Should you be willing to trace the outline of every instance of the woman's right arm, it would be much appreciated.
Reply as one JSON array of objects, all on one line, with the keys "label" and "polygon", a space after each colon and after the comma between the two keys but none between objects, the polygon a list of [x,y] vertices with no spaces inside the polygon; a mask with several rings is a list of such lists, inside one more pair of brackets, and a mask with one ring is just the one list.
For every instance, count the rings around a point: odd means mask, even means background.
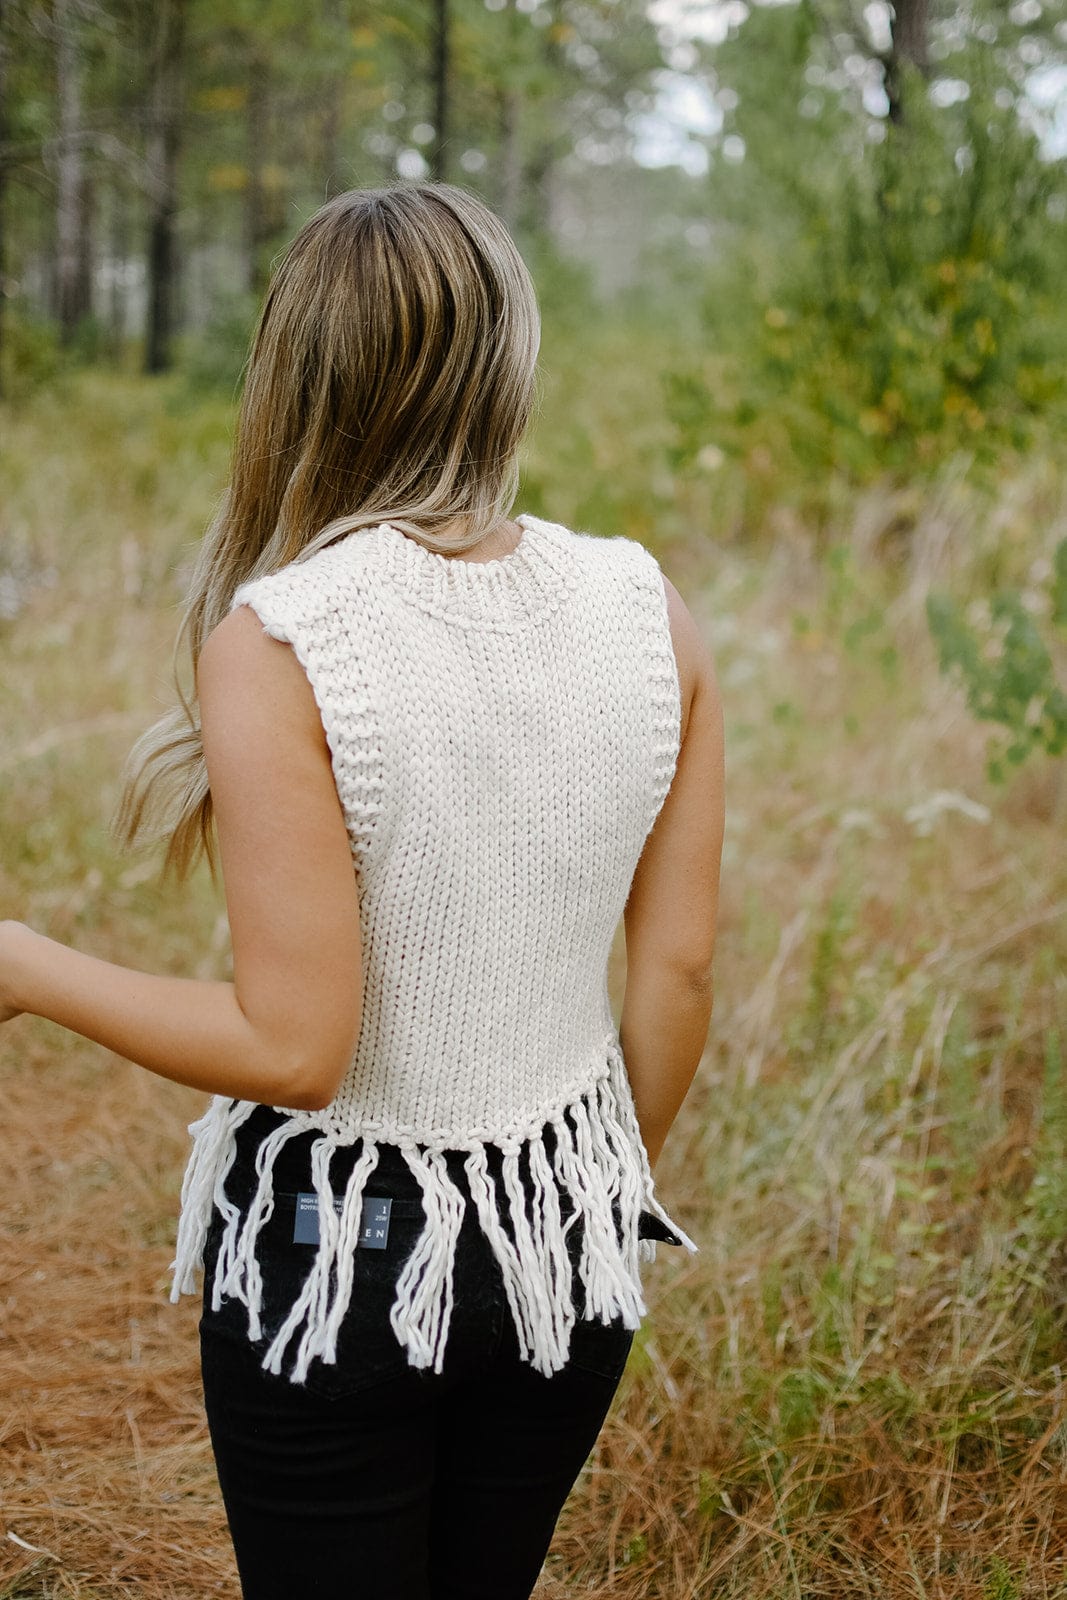
[{"label": "woman's right arm", "polygon": [[619,1036],[649,1163],[654,1165],[691,1083],[705,1047],[713,1006],[713,970],[725,801],[723,714],[712,658],[685,603],[672,584],[664,577],[681,696],[682,726],[679,752],[671,787],[647,839],[634,875],[624,913],[627,973]]},{"label": "woman's right arm", "polygon": [[249,608],[240,606],[218,624],[201,653],[197,673],[205,759],[212,795],[233,951],[232,982],[151,974],[97,958],[36,933],[19,922],[0,921],[0,1023],[25,1011],[54,1021],[160,1076],[204,1091],[294,1109],[320,1109],[332,1099],[356,1048],[362,1017],[362,951],[358,888],[330,752],[311,685],[291,647],[269,636]]}]

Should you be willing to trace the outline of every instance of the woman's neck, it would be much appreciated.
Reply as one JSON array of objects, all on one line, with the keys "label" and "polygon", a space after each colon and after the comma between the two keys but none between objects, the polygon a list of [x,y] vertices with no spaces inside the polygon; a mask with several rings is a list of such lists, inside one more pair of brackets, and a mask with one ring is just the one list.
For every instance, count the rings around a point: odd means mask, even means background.
[{"label": "woman's neck", "polygon": [[[455,552],[439,552],[449,559],[464,560],[474,562],[484,562],[498,559],[510,553],[520,542],[523,532],[518,523],[505,518],[499,518],[486,532],[480,542],[467,551]],[[458,518],[456,523],[447,525],[438,531],[438,537],[449,537],[454,530],[457,537],[461,536],[461,524]]]}]

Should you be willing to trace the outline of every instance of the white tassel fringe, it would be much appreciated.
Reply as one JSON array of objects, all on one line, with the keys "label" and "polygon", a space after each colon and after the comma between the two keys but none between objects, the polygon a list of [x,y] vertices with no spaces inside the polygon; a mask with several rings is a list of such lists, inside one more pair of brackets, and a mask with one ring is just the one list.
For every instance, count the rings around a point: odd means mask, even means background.
[{"label": "white tassel fringe", "polygon": [[[610,1050],[608,1070],[585,1094],[547,1119],[555,1139],[551,1156],[540,1133],[503,1143],[500,1178],[493,1180],[484,1144],[472,1147],[463,1164],[481,1227],[498,1262],[522,1357],[546,1377],[566,1365],[576,1312],[566,1234],[573,1225],[582,1224],[576,1271],[583,1290],[585,1316],[638,1328],[646,1311],[638,1263],[655,1256],[655,1241],[638,1239],[639,1214],[646,1209],[661,1219],[690,1253],[698,1247],[671,1219],[657,1199],[620,1049]],[[249,1339],[262,1335],[262,1276],[255,1252],[258,1234],[274,1210],[273,1165],[286,1141],[306,1129],[304,1123],[284,1122],[263,1141],[256,1155],[257,1185],[244,1219],[223,1188],[234,1157],[234,1133],[256,1105],[217,1096],[205,1116],[188,1128],[195,1142],[183,1182],[171,1301],[192,1292],[214,1206],[226,1221],[214,1275],[212,1309],[218,1309],[225,1295],[247,1306]],[[289,1341],[301,1334],[289,1378],[303,1383],[312,1359],[335,1363],[339,1330],[351,1300],[365,1188],[378,1160],[378,1145],[365,1138],[337,1213],[328,1167],[338,1143],[326,1132],[311,1145],[311,1171],[319,1209],[320,1242],[300,1293],[264,1355],[264,1369],[278,1374]],[[402,1144],[405,1160],[420,1185],[426,1221],[397,1281],[390,1324],[412,1367],[442,1371],[453,1307],[455,1254],[467,1204],[438,1149]],[[523,1194],[520,1159],[524,1148],[528,1157],[531,1195]],[[559,1201],[561,1187],[570,1199],[573,1213],[564,1224]]]},{"label": "white tassel fringe", "polygon": [[438,1374],[442,1369],[453,1304],[453,1275],[456,1247],[465,1211],[465,1197],[449,1177],[446,1161],[440,1151],[405,1149],[405,1157],[420,1186],[427,1220],[400,1276],[389,1320],[400,1343],[406,1348],[410,1364],[419,1368],[432,1367]]},{"label": "white tassel fringe", "polygon": [[[362,1196],[367,1177],[377,1163],[379,1151],[374,1143],[367,1143],[355,1164],[347,1184],[340,1216],[336,1211],[328,1171],[330,1159],[337,1146],[327,1135],[315,1141],[311,1151],[312,1180],[318,1199],[320,1242],[302,1291],[271,1344],[262,1364],[266,1370],[279,1374],[285,1347],[301,1323],[305,1323],[291,1375],[292,1381],[304,1382],[312,1356],[319,1355],[326,1363],[335,1363],[337,1330],[347,1308],[352,1286],[354,1252],[357,1246],[362,1215]],[[333,1303],[329,1303],[330,1272],[337,1266],[337,1282]]]},{"label": "white tassel fringe", "polygon": [[217,1205],[230,1224],[236,1212],[225,1195],[223,1186],[235,1154],[233,1133],[256,1110],[253,1102],[236,1101],[224,1096],[214,1096],[205,1114],[187,1127],[195,1142],[182,1181],[175,1259],[170,1264],[174,1274],[170,1295],[171,1302],[176,1303],[181,1295],[196,1293],[194,1270],[201,1262],[213,1206]]}]

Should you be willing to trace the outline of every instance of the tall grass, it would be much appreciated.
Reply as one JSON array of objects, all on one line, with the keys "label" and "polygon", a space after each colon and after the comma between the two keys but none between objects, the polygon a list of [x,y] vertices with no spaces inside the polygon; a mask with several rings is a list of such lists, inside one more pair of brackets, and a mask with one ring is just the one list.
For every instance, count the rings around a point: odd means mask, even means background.
[{"label": "tall grass", "polygon": [[[729,798],[715,1020],[698,1079],[659,1169],[663,1197],[702,1245],[692,1260],[664,1248],[645,1274],[650,1308],[609,1421],[563,1516],[543,1580],[543,1598],[769,1600],[852,1596],[1004,1600],[1067,1595],[1067,1026],[1063,780],[1054,762],[1035,757],[1002,789],[985,776],[985,734],[938,672],[922,609],[931,582],[974,593],[989,581],[1024,579],[1067,522],[1065,481],[1041,461],[1019,470],[993,504],[951,477],[909,514],[907,539],[894,538],[894,506],[874,491],[843,508],[837,543],[823,555],[787,537],[757,555],[711,545],[661,464],[664,426],[654,388],[609,329],[592,353],[545,350],[552,381],[527,465],[525,508],[604,532],[627,532],[656,547],[714,647],[727,715]],[[0,1029],[8,1169],[4,1192],[1,1600],[234,1597],[238,1591],[207,1439],[196,1364],[196,1303],[165,1298],[186,1132],[203,1099],[33,1019]],[[151,859],[118,857],[106,834],[125,748],[163,700],[184,567],[225,475],[227,407],[179,403],[179,389],[84,374],[4,419],[5,508],[0,533],[0,910],[106,957],[173,973],[223,976],[228,953],[222,907],[202,872],[184,891],[159,886]],[[617,1004],[625,975],[621,938],[610,975]]]}]

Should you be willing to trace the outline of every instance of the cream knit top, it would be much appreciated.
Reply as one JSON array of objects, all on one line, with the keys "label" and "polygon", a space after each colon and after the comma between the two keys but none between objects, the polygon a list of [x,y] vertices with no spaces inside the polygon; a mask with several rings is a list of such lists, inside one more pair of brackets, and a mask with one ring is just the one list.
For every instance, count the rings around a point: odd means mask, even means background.
[{"label": "cream knit top", "polygon": [[[353,1059],[333,1101],[321,1111],[291,1109],[257,1152],[258,1188],[243,1219],[224,1192],[237,1129],[256,1105],[218,1095],[198,1123],[183,1185],[171,1300],[192,1292],[214,1206],[227,1219],[215,1272],[214,1305],[234,1295],[248,1306],[249,1338],[260,1337],[261,1279],[255,1253],[257,1233],[273,1208],[272,1162],[286,1140],[310,1129],[321,1238],[302,1291],[262,1365],[278,1373],[287,1345],[298,1339],[290,1377],[302,1382],[312,1357],[335,1361],[337,1332],[350,1300],[363,1193],[383,1142],[398,1146],[421,1186],[426,1226],[398,1280],[391,1325],[412,1364],[441,1370],[451,1309],[453,1255],[468,1199],[450,1178],[441,1151],[463,1151],[471,1199],[500,1266],[523,1357],[546,1375],[565,1365],[575,1313],[558,1193],[562,1186],[584,1221],[580,1274],[590,1315],[637,1327],[645,1311],[638,1263],[655,1252],[637,1233],[641,1209],[652,1211],[692,1250],[697,1249],[657,1201],[609,1002],[606,977],[610,949],[642,847],[668,791],[679,750],[680,694],[661,573],[655,558],[635,540],[592,536],[525,514],[520,543],[503,558],[480,563],[434,553],[389,524],[358,530],[271,575],[241,585],[232,604],[252,606],[268,634],[290,644],[306,672],[321,713],[359,885],[364,976],[362,1026]],[[361,1141],[338,1215],[328,1172],[333,1151]],[[524,1145],[535,1190],[532,1224],[522,1203],[518,1166]],[[490,1142],[503,1152],[500,1193],[485,1158]],[[552,1128],[552,1158],[541,1135]]]}]

